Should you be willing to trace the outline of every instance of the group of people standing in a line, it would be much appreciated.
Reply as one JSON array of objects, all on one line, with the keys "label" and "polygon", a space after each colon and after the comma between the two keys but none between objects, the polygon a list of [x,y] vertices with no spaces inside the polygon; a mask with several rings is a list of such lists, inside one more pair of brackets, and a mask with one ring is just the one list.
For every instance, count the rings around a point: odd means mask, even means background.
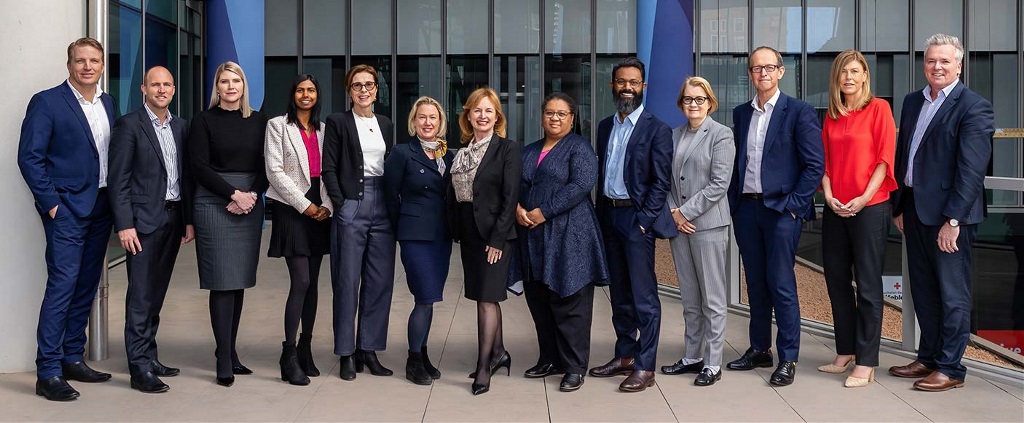
[{"label": "group of people standing in a line", "polygon": [[[781,387],[794,382],[800,342],[800,314],[793,266],[803,222],[815,219],[814,194],[824,191],[823,251],[825,276],[835,321],[836,359],[817,370],[848,374],[845,387],[868,386],[877,367],[883,302],[881,276],[890,218],[905,235],[914,303],[922,331],[917,361],[888,369],[893,376],[918,378],[916,389],[943,390],[962,386],[966,370],[960,363],[969,336],[971,245],[983,215],[982,189],[994,132],[992,105],[958,81],[965,50],[955,37],[938,34],[928,39],[923,63],[928,86],[905,97],[899,135],[888,103],[872,96],[867,60],[856,50],[839,53],[829,77],[829,106],[823,129],[811,105],[782,93],[777,87],[786,70],[778,50],[760,46],[749,55],[749,73],[756,97],[734,109],[732,130],[709,117],[720,105],[708,79],[687,77],[676,101],[688,123],[673,130],[644,108],[645,64],[633,57],[615,64],[610,84],[617,113],[599,122],[596,144],[573,132],[577,102],[565,93],[550,93],[541,104],[543,139],[527,145],[505,138],[507,122],[497,93],[486,87],[471,92],[458,118],[462,148],[448,149],[446,114],[437,100],[421,96],[408,113],[408,141],[396,142],[392,121],[372,111],[380,83],[375,68],[358,64],[345,75],[351,110],[321,118],[320,87],[313,75],[298,75],[291,84],[286,115],[270,118],[250,107],[246,74],[230,61],[217,68],[209,107],[187,123],[168,111],[175,90],[172,74],[159,65],[145,72],[142,108],[117,119],[113,99],[97,86],[104,69],[102,44],[86,37],[68,46],[68,81],[32,97],[22,129],[18,161],[44,224],[48,278],[39,320],[36,393],[51,400],[73,400],[80,395],[66,381],[103,382],[112,377],[84,363],[85,328],[112,225],[128,254],[125,335],[132,389],[154,393],[170,389],[161,379],[181,372],[160,362],[155,341],[162,307],[179,247],[195,239],[201,288],[210,290],[209,309],[216,346],[216,383],[231,387],[236,376],[253,373],[240,360],[236,347],[245,289],[255,286],[266,197],[273,200],[268,257],[284,257],[290,279],[280,363],[282,381],[304,386],[320,373],[313,361],[311,336],[317,311],[317,284],[324,255],[328,255],[333,292],[334,353],[340,357],[340,378],[350,381],[365,369],[380,377],[394,374],[375,355],[386,348],[397,242],[415,304],[408,318],[407,380],[425,386],[442,376],[427,354],[434,303],[442,300],[454,240],[459,243],[467,298],[477,302],[478,352],[471,390],[474,395],[489,392],[492,376],[513,360],[504,345],[501,306],[511,285],[520,280],[536,328],[540,356],[524,377],[561,376],[561,391],[579,390],[585,377],[627,376],[618,389],[634,393],[653,386],[662,311],[654,269],[655,238],[670,239],[685,319],[684,357],[660,369],[664,375],[696,374],[694,385],[713,386],[722,376],[727,298],[726,256],[731,231],[740,249],[750,304],[749,350],[725,367],[736,371],[772,366],[771,319],[776,318],[778,363],[768,382]],[[616,340],[612,360],[588,370],[594,289],[608,285]]]}]

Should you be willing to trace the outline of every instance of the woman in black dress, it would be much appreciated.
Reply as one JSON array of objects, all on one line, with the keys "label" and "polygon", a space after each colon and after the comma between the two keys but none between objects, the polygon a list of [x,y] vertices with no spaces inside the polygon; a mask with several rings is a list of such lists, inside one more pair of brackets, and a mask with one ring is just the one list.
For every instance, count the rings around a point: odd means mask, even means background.
[{"label": "woman in black dress", "polygon": [[[318,100],[319,84],[312,75],[304,74],[296,76],[290,90],[292,98],[288,105],[286,114],[270,119],[267,127],[264,151],[266,158],[266,172],[270,185],[266,196],[274,201],[271,206],[273,222],[268,257],[285,257],[290,279],[290,290],[286,301],[284,318],[285,338],[280,362],[282,379],[294,385],[307,385],[311,382],[307,376],[319,376],[319,372],[312,360],[311,339],[317,308],[318,289],[317,284],[323,256],[330,251],[330,218],[333,208],[325,188],[321,183],[321,156],[324,124],[319,121],[320,104]],[[296,347],[296,336],[301,321],[302,332]]]},{"label": "woman in black dress", "polygon": [[501,309],[499,303],[507,298],[506,289],[512,250],[516,236],[514,225],[521,170],[521,144],[505,138],[506,120],[497,95],[491,88],[480,88],[470,94],[459,117],[462,142],[467,145],[457,153],[452,168],[452,181],[448,196],[448,214],[454,240],[459,241],[464,270],[466,298],[477,301],[478,337],[478,361],[472,389],[474,396],[489,391],[491,375],[503,366],[510,371],[511,358],[503,345]]},{"label": "woman in black dress", "polygon": [[440,103],[429,97],[421,97],[414,104],[409,114],[409,135],[414,137],[409,142],[395,147],[385,163],[384,182],[387,209],[400,245],[401,257],[409,287],[415,299],[415,305],[408,319],[409,355],[406,366],[406,378],[416,384],[429,385],[433,379],[440,378],[440,372],[431,364],[427,355],[427,341],[433,313],[433,303],[441,301],[445,282],[448,275],[452,244],[445,218],[445,190],[450,178],[450,170],[454,155],[440,136],[446,132],[446,118]]},{"label": "woman in black dress", "polygon": [[248,85],[240,65],[229,61],[217,67],[209,109],[196,115],[192,121],[189,139],[189,153],[194,176],[197,183],[194,205],[194,220],[200,282],[201,288],[210,290],[209,308],[216,343],[217,383],[226,387],[234,384],[234,375],[252,373],[238,358],[236,343],[245,289],[255,286],[264,212],[261,197],[268,186],[263,155],[266,117],[249,106]]}]

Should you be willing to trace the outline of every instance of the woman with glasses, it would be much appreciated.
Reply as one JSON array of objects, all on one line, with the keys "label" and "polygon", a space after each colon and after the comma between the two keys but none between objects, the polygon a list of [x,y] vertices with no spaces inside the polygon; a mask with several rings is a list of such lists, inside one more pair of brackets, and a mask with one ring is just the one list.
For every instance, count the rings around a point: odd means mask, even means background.
[{"label": "woman with glasses", "polygon": [[[883,305],[882,273],[890,219],[889,192],[897,188],[894,172],[896,133],[894,120],[888,103],[872,95],[870,88],[870,74],[866,60],[862,54],[848,49],[837,56],[831,67],[828,114],[824,122],[822,135],[825,154],[825,174],[821,183],[826,205],[822,225],[823,268],[833,313],[837,356],[832,363],[818,367],[819,372],[844,374],[851,364],[856,364],[845,382],[845,387],[863,387],[872,382],[878,361]],[[855,280],[856,290],[851,284]]]},{"label": "woman with glasses", "polygon": [[736,149],[731,129],[713,120],[709,115],[718,109],[718,101],[708,81],[700,77],[690,77],[685,80],[677,100],[677,105],[687,118],[687,124],[673,129],[674,151],[671,182],[668,204],[675,225],[680,234],[670,242],[683,307],[685,328],[684,339],[685,356],[674,364],[662,367],[661,371],[666,375],[697,374],[693,384],[700,386],[710,386],[720,380],[727,309],[726,254],[729,242],[730,208],[726,196],[731,180]]},{"label": "woman with glasses", "polygon": [[[317,309],[318,290],[317,285],[323,256],[330,251],[330,218],[333,208],[321,179],[321,154],[324,135],[324,124],[320,121],[319,84],[312,75],[302,74],[295,78],[290,88],[291,101],[287,104],[287,114],[273,118],[268,122],[264,152],[266,159],[266,171],[270,184],[266,196],[274,201],[271,206],[273,220],[268,257],[285,257],[290,279],[290,289],[286,300],[284,317],[285,337],[280,363],[282,379],[294,385],[309,385],[309,376],[319,376],[319,371],[312,361],[311,340]],[[295,341],[301,321],[302,335]]]},{"label": "woman with glasses", "polygon": [[447,125],[445,114],[439,102],[429,97],[420,97],[413,105],[408,118],[409,135],[413,138],[403,145],[396,146],[385,162],[384,189],[388,213],[401,249],[401,259],[406,272],[407,282],[416,302],[408,320],[408,334],[409,352],[406,368],[406,379],[418,385],[429,385],[441,376],[439,370],[433,366],[427,355],[427,341],[433,314],[433,304],[442,300],[444,286],[448,275],[452,245],[445,215],[445,196],[454,154],[447,149],[446,141],[439,137],[446,133]]},{"label": "woman with glasses", "polygon": [[245,289],[255,286],[264,214],[264,206],[261,197],[268,187],[263,152],[267,118],[250,107],[248,84],[242,68],[234,62],[224,62],[216,70],[209,109],[199,113],[192,119],[188,145],[188,151],[197,185],[194,203],[194,218],[200,287],[210,291],[209,308],[216,345],[216,380],[219,385],[229,387],[234,384],[234,375],[252,374],[251,370],[240,362],[236,347]]},{"label": "woman with glasses", "polygon": [[516,210],[519,236],[519,259],[526,298],[536,328],[540,355],[537,364],[524,372],[526,378],[537,378],[564,373],[559,389],[564,392],[576,391],[582,386],[584,373],[588,366],[594,290],[594,285],[607,285],[608,275],[603,244],[590,194],[597,182],[598,162],[596,154],[588,140],[572,132],[577,102],[564,93],[556,92],[547,96],[542,104],[544,138],[525,147],[522,153],[522,172],[519,200]]},{"label": "woman with glasses", "polygon": [[393,372],[381,364],[375,353],[385,349],[394,281],[395,238],[387,213],[383,188],[384,162],[393,145],[393,124],[387,117],[373,113],[378,90],[378,72],[370,65],[356,65],[349,70],[345,80],[352,107],[348,112],[331,114],[326,121],[323,166],[323,180],[334,207],[331,254],[335,342],[334,353],[340,355],[340,378],[352,381],[366,366],[374,376],[391,376]]},{"label": "woman with glasses", "polygon": [[464,272],[464,294],[466,298],[477,302],[478,344],[477,365],[471,392],[476,395],[488,392],[492,374],[504,366],[510,373],[511,358],[503,343],[502,322],[500,302],[505,300],[512,251],[517,234],[514,225],[516,204],[519,198],[521,166],[521,143],[504,138],[507,122],[497,95],[491,88],[480,88],[469,94],[459,118],[462,142],[466,145],[456,154],[451,171],[451,182],[447,196],[449,226],[454,240],[459,242]]}]

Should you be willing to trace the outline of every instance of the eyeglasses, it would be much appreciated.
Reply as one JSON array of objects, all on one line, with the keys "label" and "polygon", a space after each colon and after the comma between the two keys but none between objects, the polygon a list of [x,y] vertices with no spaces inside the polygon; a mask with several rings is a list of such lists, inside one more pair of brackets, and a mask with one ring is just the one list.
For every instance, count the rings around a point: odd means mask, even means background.
[{"label": "eyeglasses", "polygon": [[548,119],[554,119],[556,116],[558,120],[565,120],[573,113],[564,111],[555,111],[547,110],[543,112],[544,117]]},{"label": "eyeglasses", "polygon": [[704,96],[692,97],[688,96],[684,96],[682,99],[683,104],[688,105],[695,103],[697,105],[703,105],[709,98]]},{"label": "eyeglasses", "polygon": [[617,79],[613,81],[616,87],[620,88],[624,88],[627,84],[633,88],[638,88],[642,86],[643,81],[637,80],[633,80]]},{"label": "eyeglasses", "polygon": [[783,65],[769,64],[770,65],[758,66],[753,66],[749,68],[750,72],[755,74],[759,74],[763,71],[767,71],[768,73],[772,73],[779,69],[783,67]]},{"label": "eyeglasses", "polygon": [[353,83],[349,86],[351,90],[357,92],[363,91],[364,87],[366,91],[371,91],[375,89],[377,85],[375,82],[368,82],[364,83]]}]

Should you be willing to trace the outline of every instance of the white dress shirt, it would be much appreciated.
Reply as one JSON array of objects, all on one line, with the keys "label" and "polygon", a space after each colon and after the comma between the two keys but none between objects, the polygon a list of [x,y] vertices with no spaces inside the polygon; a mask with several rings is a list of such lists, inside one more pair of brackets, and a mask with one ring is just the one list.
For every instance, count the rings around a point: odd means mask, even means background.
[{"label": "white dress shirt", "polygon": [[101,100],[102,90],[98,85],[96,88],[96,92],[92,100],[87,99],[68,81],[67,83],[78,101],[89,124],[96,146],[99,157],[99,188],[103,188],[107,186],[108,159],[108,149],[110,140],[111,130],[107,112]]},{"label": "white dress shirt", "polygon": [[747,157],[742,193],[763,193],[761,178],[762,159],[767,130],[776,104],[781,94],[781,90],[776,89],[775,93],[765,104],[763,109],[759,107],[757,95],[753,99],[751,103],[754,110],[748,130],[746,151]]},{"label": "white dress shirt", "polygon": [[913,187],[914,162],[914,158],[918,150],[923,139],[923,136],[935,115],[942,105],[947,97],[956,86],[960,80],[954,80],[954,82],[939,91],[936,99],[932,100],[930,85],[924,88],[923,93],[925,100],[918,118],[912,138],[908,160],[908,165],[905,180],[906,187]]},{"label": "white dress shirt", "polygon": [[177,163],[177,149],[170,123],[174,116],[167,110],[167,119],[161,123],[155,113],[144,103],[145,109],[152,123],[160,145],[164,163],[167,174],[167,186],[165,196],[165,200],[172,201],[180,201],[180,192],[179,175]]}]

